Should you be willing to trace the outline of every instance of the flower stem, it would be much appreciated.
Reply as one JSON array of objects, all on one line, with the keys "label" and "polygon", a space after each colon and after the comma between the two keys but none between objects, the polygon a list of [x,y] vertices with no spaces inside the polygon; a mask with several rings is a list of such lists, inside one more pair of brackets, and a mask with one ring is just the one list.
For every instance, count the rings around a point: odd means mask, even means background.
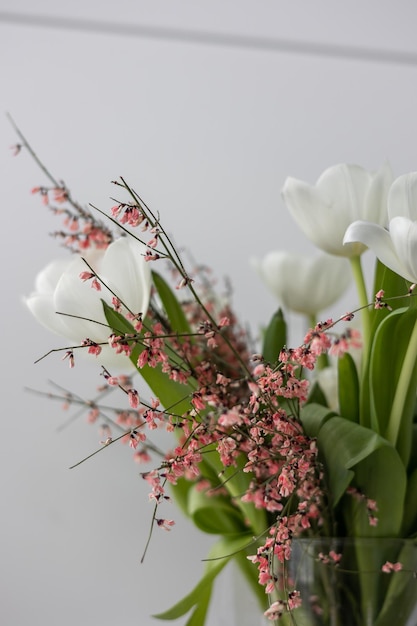
[{"label": "flower stem", "polygon": [[364,276],[361,263],[361,257],[358,255],[350,258],[351,266],[359,298],[359,303],[362,308],[361,312],[362,318],[363,342],[363,351],[364,357],[366,360],[369,347],[370,337],[370,328],[371,324],[370,313],[368,309],[368,304],[369,304],[366,287]]}]

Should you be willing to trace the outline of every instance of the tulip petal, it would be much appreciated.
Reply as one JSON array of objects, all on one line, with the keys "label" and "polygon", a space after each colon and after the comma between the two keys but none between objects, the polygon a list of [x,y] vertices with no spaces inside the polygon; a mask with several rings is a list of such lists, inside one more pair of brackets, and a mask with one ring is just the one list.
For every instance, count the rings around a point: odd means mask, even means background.
[{"label": "tulip petal", "polygon": [[[66,338],[72,342],[73,347],[78,346],[87,338],[98,344],[106,344],[111,331],[107,323],[103,310],[102,299],[110,305],[114,294],[129,307],[131,312],[145,316],[149,305],[151,285],[151,270],[144,257],[145,246],[132,237],[125,237],[110,244],[106,250],[92,249],[85,252],[84,259],[80,256],[51,263],[36,278],[36,292],[26,299],[26,304],[38,321],[48,329]],[[107,345],[103,345],[98,361],[107,367],[115,366],[119,369],[132,368],[131,362],[124,356],[119,355]],[[80,278],[80,274],[89,271],[88,266],[96,273],[101,285],[100,292],[91,287],[95,284],[90,280],[84,281]]]},{"label": "tulip petal", "polygon": [[102,294],[91,288],[90,282],[84,282],[79,278],[80,273],[86,270],[86,265],[80,257],[76,257],[61,277],[55,290],[53,299],[55,310],[61,314],[62,322],[66,328],[65,336],[80,342],[87,337],[98,343],[106,341],[110,333],[102,308],[101,300]]},{"label": "tulip petal", "polygon": [[337,259],[324,254],[312,259],[283,251],[275,251],[268,254],[260,261],[251,261],[267,286],[285,308],[310,316],[314,316],[332,304],[343,294],[350,280],[350,274],[348,265],[345,259]]},{"label": "tulip petal", "polygon": [[388,224],[388,218],[387,199],[393,180],[393,175],[391,167],[387,161],[371,178],[369,188],[366,197],[364,213],[357,218],[362,218],[366,221],[369,221],[380,225],[384,227]]},{"label": "tulip petal", "polygon": [[398,256],[404,268],[402,272],[397,272],[412,283],[417,282],[417,223],[405,217],[396,217],[390,221],[389,229],[392,241]]},{"label": "tulip petal", "polygon": [[360,218],[363,214],[364,199],[367,193],[372,177],[367,171],[360,167],[355,165],[340,164],[325,170],[318,180],[316,186],[327,205],[332,207],[333,211],[333,219],[337,219],[341,218],[347,224]]},{"label": "tulip petal", "polygon": [[390,220],[398,216],[406,217],[413,221],[417,221],[417,171],[401,176],[394,181],[389,192],[388,199],[388,211]]},{"label": "tulip petal", "polygon": [[62,316],[57,315],[53,300],[50,294],[33,294],[24,300],[28,308],[39,323],[47,329],[61,336],[70,338],[67,333],[68,328],[67,327]]},{"label": "tulip petal", "polygon": [[316,314],[332,305],[336,301],[344,294],[350,283],[351,279],[351,273],[348,261],[344,258],[338,257],[335,258],[327,255],[319,255],[310,264],[308,272],[310,275],[311,284],[314,285],[314,298],[313,302]]},{"label": "tulip petal", "polygon": [[[151,273],[149,264],[144,260],[145,246],[130,237],[116,240],[108,247],[101,263],[100,274],[106,284],[129,309],[134,314],[146,314],[149,304],[151,284]],[[106,300],[111,303],[111,295],[107,290]]]},{"label": "tulip petal", "polygon": [[304,233],[316,246],[329,253],[337,255],[340,254],[340,242],[347,225],[349,221],[343,220],[340,215],[335,215],[334,209],[325,202],[319,190],[302,181],[292,178],[287,178],[283,187],[282,194],[284,201],[292,216],[300,228]]},{"label": "tulip petal", "polygon": [[407,271],[397,253],[389,232],[381,226],[367,222],[361,221],[357,221],[350,225],[345,234],[344,243],[360,242],[370,248],[381,262],[393,271],[409,280],[411,279],[403,273]]},{"label": "tulip petal", "polygon": [[71,259],[67,257],[68,258],[59,259],[50,263],[36,276],[35,283],[35,289],[37,293],[46,294],[52,294],[61,276],[71,263]]},{"label": "tulip petal", "polygon": [[369,219],[376,223],[385,225],[387,221],[387,204],[386,199],[389,187],[392,181],[392,171],[387,163],[376,172],[369,172],[357,165],[339,164],[325,170],[319,178],[315,186],[311,186],[301,181],[291,178],[286,179],[282,193],[284,201],[298,225],[307,237],[317,246],[330,254],[342,256],[357,256],[366,248],[358,242],[343,246],[343,237],[347,227],[354,221],[365,218]]}]

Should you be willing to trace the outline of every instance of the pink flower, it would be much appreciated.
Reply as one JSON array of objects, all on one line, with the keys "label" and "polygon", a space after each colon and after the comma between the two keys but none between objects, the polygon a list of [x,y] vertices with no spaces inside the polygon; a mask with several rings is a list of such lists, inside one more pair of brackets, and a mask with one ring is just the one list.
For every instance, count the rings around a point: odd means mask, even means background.
[{"label": "pink flower", "polygon": [[159,518],[161,519],[155,519],[156,522],[159,527],[167,531],[170,531],[173,525],[174,526],[175,525],[175,521],[174,520],[170,520]]},{"label": "pink flower", "polygon": [[393,563],[388,561],[386,561],[386,563],[381,567],[381,571],[385,573],[397,572],[402,570],[403,566],[400,562]]},{"label": "pink flower", "polygon": [[85,281],[89,280],[95,276],[94,273],[93,273],[89,271],[82,271],[79,276],[81,280],[85,282]]},{"label": "pink flower", "polygon": [[129,389],[128,392],[128,397],[130,406],[134,409],[137,409],[140,401],[138,392],[134,389]]}]

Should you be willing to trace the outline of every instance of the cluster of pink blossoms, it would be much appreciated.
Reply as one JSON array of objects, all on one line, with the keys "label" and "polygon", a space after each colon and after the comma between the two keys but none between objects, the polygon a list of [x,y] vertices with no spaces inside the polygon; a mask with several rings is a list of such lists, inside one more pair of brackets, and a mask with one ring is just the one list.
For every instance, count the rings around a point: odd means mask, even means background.
[{"label": "cluster of pink blossoms", "polygon": [[[178,287],[190,287],[191,297],[181,305],[191,329],[189,336],[179,335],[164,311],[152,300],[146,319],[129,315],[133,332],[109,335],[109,345],[117,352],[131,356],[138,349],[136,366],[139,371],[144,367],[159,368],[171,380],[184,386],[184,394],[190,400],[186,412],[176,413],[175,406],[162,408],[159,400],[144,401],[129,379],[115,377],[105,369],[103,374],[107,384],[121,389],[127,396],[130,411],[119,411],[118,424],[127,429],[123,437],[135,451],[135,461],[149,462],[150,456],[146,431],[162,426],[177,435],[177,444],[156,468],[141,474],[151,487],[150,498],[157,508],[169,498],[165,486],[184,478],[206,491],[208,497],[228,493],[228,482],[221,477],[228,468],[234,468],[248,476],[246,491],[240,495],[241,502],[266,511],[267,524],[254,540],[255,554],[248,557],[258,567],[260,583],[269,595],[279,589],[281,566],[291,556],[291,538],[315,532],[322,526],[326,502],[323,487],[323,471],[319,461],[316,441],[305,434],[299,418],[300,407],[308,400],[309,384],[304,372],[314,369],[318,357],[325,352],[340,355],[360,341],[355,331],[349,328],[340,336],[331,336],[332,319],[319,324],[306,335],[303,345],[295,349],[283,347],[275,363],[266,363],[261,355],[251,355],[246,335],[229,306],[220,304],[210,288],[196,299],[191,277],[176,263]],[[60,233],[66,245],[82,250],[89,246],[104,247],[111,242],[110,232],[72,201],[69,193],[63,186],[51,190],[35,189],[48,204],[51,192],[56,203],[70,202],[72,209],[54,210],[64,214],[68,232]],[[112,215],[123,225],[149,230],[151,237],[147,243],[145,260],[154,261],[162,258],[175,259],[166,250],[157,250],[166,233],[140,204],[121,203],[112,209]],[[293,588],[285,599],[273,602],[265,614],[272,620],[300,605],[299,593]],[[215,479],[204,472],[202,461],[208,455],[218,455],[222,469]],[[156,526],[170,531],[174,521],[154,515]],[[82,343],[90,353],[99,355],[100,347],[86,337]],[[98,289],[99,278],[84,272],[80,280],[92,279],[92,287]],[[100,409],[95,405],[89,414],[96,419]],[[115,312],[122,310],[117,300],[113,302]],[[239,509],[234,497],[229,496],[231,504]],[[104,443],[114,442],[109,433]]]}]

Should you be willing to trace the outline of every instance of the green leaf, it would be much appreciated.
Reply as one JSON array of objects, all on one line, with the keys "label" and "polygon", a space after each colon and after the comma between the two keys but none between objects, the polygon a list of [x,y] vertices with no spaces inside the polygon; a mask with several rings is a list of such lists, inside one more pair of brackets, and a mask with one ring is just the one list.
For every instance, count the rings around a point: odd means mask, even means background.
[{"label": "green leaf", "polygon": [[[406,465],[408,463],[411,447],[413,418],[415,405],[417,381],[417,361],[414,343],[416,337],[417,309],[413,308],[396,309],[381,322],[376,332],[372,347],[369,368],[369,388],[371,419],[372,428],[383,436],[388,438],[397,448]],[[400,385],[401,380],[406,381]]]},{"label": "green leaf", "polygon": [[264,336],[262,354],[266,362],[273,364],[277,361],[280,352],[286,343],[287,339],[287,328],[281,307],[277,312],[275,312],[268,326],[265,331]]},{"label": "green leaf", "polygon": [[209,496],[194,485],[188,494],[188,499],[187,514],[192,520],[194,524],[204,532],[219,535],[235,534],[246,531],[243,515],[240,510],[229,501],[231,500],[224,496]]},{"label": "green leaf", "polygon": [[310,438],[317,438],[321,428],[325,422],[336,415],[336,413],[327,407],[320,404],[310,403],[303,406],[300,413],[300,418],[306,433]]},{"label": "green leaf", "polygon": [[355,475],[354,483],[365,496],[376,501],[378,508],[376,515],[378,522],[376,527],[370,526],[368,517],[364,506],[350,497],[345,498],[349,501],[348,507],[351,512],[345,515],[346,520],[352,520],[353,535],[367,537],[400,537],[404,512],[407,479],[406,472],[397,451],[390,443],[376,435],[377,439],[373,444],[374,450],[353,467]]},{"label": "green leaf", "polygon": [[[190,593],[168,610],[153,616],[158,619],[165,620],[172,620],[177,619],[187,613],[194,607],[198,607],[201,600],[208,605],[207,598],[207,587],[211,588],[213,581],[222,570],[238,551],[243,550],[251,541],[252,537],[250,533],[246,533],[231,537],[226,537],[219,540],[211,549],[206,562],[205,571],[199,582]],[[195,626],[199,623],[195,622]]]},{"label": "green leaf", "polygon": [[[376,529],[371,529],[366,513],[355,510],[353,498],[347,498],[347,506],[351,507],[346,518],[353,521],[349,523],[352,534],[367,536],[371,534],[397,537],[400,531],[402,521],[407,478],[405,468],[395,448],[386,440],[373,431],[340,416],[319,405],[305,405],[301,412],[301,421],[308,436],[317,438],[319,450],[326,468],[326,475],[332,497],[332,505],[336,507],[344,495],[348,486],[353,482],[367,497],[376,500],[379,510],[378,518],[380,520]],[[361,528],[360,532],[354,532],[354,526]]]},{"label": "green leaf", "polygon": [[207,585],[201,592],[199,597],[199,601],[195,608],[190,617],[187,621],[186,626],[202,626],[205,622],[205,621],[210,603],[213,585]]},{"label": "green leaf", "polygon": [[163,305],[169,320],[172,330],[179,333],[191,333],[191,329],[187,320],[180,302],[179,302],[174,293],[161,275],[153,271],[152,274],[153,282]]},{"label": "green leaf", "polygon": [[[137,363],[139,356],[145,347],[138,342],[133,349],[130,358],[131,361],[139,373],[146,382],[152,391],[159,399],[164,407],[176,414],[182,415],[192,408],[190,400],[190,396],[197,387],[196,383],[193,379],[189,379],[188,384],[184,385],[170,379],[162,370],[160,366],[153,368],[146,365],[142,368],[137,368]],[[109,326],[117,333],[137,334],[133,327],[122,315],[115,311],[102,300],[104,313]]]},{"label": "green leaf", "polygon": [[390,575],[388,590],[385,594],[383,606],[377,618],[374,622],[374,626],[387,626],[393,624],[406,624],[417,602],[417,588],[415,578],[411,573],[416,571],[417,559],[417,544],[409,540],[405,542],[400,554],[390,558],[391,562],[397,561],[401,563],[404,570]]},{"label": "green leaf", "polygon": [[182,478],[178,478],[176,484],[170,484],[170,490],[174,497],[176,503],[184,514],[186,516],[188,516],[188,496],[189,492],[193,487],[193,483],[186,479]]},{"label": "green leaf", "polygon": [[415,469],[408,478],[406,495],[405,499],[404,514],[402,535],[407,536],[411,534],[415,534],[417,529],[417,469]]},{"label": "green leaf", "polygon": [[355,486],[367,497],[376,500],[378,508],[378,524],[376,528],[370,527],[366,512],[355,508],[357,503],[352,497],[345,499],[352,510],[347,516],[353,534],[360,536],[398,536],[401,528],[407,479],[405,469],[397,452],[392,445],[373,431],[341,417],[333,417],[324,423],[318,434],[318,447],[323,457],[326,468],[326,474],[333,500],[333,506],[337,505],[354,479]]},{"label": "green leaf", "polygon": [[345,418],[355,422],[359,422],[359,395],[360,391],[359,384],[359,379],[355,363],[351,355],[346,352],[342,357],[338,359],[338,386],[339,408],[340,412]]},{"label": "green leaf", "polygon": [[407,468],[409,473],[417,469],[417,427],[415,409],[414,412],[413,422],[412,429],[412,438],[410,456],[410,461]]},{"label": "green leaf", "polygon": [[[407,294],[410,284],[410,283],[400,276],[384,265],[377,259],[374,276],[373,297],[381,288],[385,293],[385,297],[389,298],[401,296]],[[389,300],[389,306],[393,309],[408,307],[410,303],[410,298],[406,296],[403,298],[399,298],[395,300]],[[387,314],[388,309],[384,309],[380,310],[375,310],[374,318],[376,322]]]},{"label": "green leaf", "polygon": [[267,516],[265,510],[256,508],[251,502],[248,503],[242,502],[241,498],[248,490],[252,477],[250,472],[243,472],[243,468],[248,460],[242,454],[237,460],[237,467],[231,466],[225,468],[221,461],[218,452],[212,447],[206,447],[208,452],[205,456],[205,460],[221,479],[222,483],[234,500],[236,505],[241,511],[245,519],[247,519],[251,527],[253,535],[258,536],[262,535],[268,527]]},{"label": "green leaf", "polygon": [[[373,295],[377,293],[380,289],[384,290],[386,298],[399,297],[394,300],[389,300],[390,307],[394,310],[400,309],[405,307],[412,308],[417,305],[417,301],[413,298],[407,297],[399,298],[403,293],[407,293],[410,283],[400,276],[385,266],[378,260],[376,260],[374,279]],[[369,350],[369,354],[365,356],[366,368],[362,375],[360,395],[360,424],[366,427],[371,427],[378,431],[378,425],[370,389],[369,366],[370,353],[374,347],[370,341]],[[378,328],[390,314],[388,307],[377,310],[374,309],[370,311],[371,325],[371,337],[375,337],[377,332]],[[384,362],[387,363],[386,357]]]},{"label": "green leaf", "polygon": [[327,408],[327,399],[319,383],[316,380],[311,387],[308,397],[307,404],[311,404],[312,403],[321,405]]}]

